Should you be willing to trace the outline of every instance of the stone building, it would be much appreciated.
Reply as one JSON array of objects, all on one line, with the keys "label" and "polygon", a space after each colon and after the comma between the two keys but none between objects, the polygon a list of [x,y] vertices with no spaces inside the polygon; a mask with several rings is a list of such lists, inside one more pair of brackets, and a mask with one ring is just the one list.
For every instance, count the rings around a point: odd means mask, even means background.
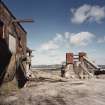
[{"label": "stone building", "polygon": [[19,40],[17,39],[21,38],[22,46],[24,54],[26,54],[26,44],[27,46],[26,41],[26,35],[27,33],[21,25],[17,22],[15,22],[16,18],[6,6],[1,0],[0,7],[0,23],[2,23],[2,26],[0,26],[0,31],[1,29],[0,33],[3,33],[0,35],[2,35],[1,37],[5,39],[11,52],[13,53],[18,51],[18,42]]},{"label": "stone building", "polygon": [[[20,56],[24,58],[24,62],[25,61],[25,57],[27,57],[27,33],[18,21],[15,20],[17,20],[16,18],[7,7],[1,0],[0,2],[0,59],[1,57],[0,62],[0,81],[3,81],[3,79],[7,81],[8,81],[12,80],[14,76],[16,73],[20,75],[20,76],[17,77],[21,80],[22,78],[23,80],[23,76],[21,75],[25,74],[21,72],[23,71],[17,72],[16,70],[18,70],[19,71],[20,69],[25,70],[25,65],[21,65],[19,69],[19,66],[18,69],[17,69],[17,65],[19,65],[20,61],[18,61]],[[6,80],[5,78],[6,76]]]}]

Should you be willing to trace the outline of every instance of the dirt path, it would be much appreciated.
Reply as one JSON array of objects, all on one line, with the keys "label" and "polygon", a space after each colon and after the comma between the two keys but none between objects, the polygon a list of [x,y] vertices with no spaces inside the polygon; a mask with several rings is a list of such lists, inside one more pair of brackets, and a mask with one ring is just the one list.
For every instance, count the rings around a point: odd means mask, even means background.
[{"label": "dirt path", "polygon": [[[54,77],[55,73],[53,76],[49,76],[49,73],[46,73],[44,71],[44,76],[42,77],[41,76],[41,71],[40,73],[40,77],[39,81],[29,82],[26,87],[22,89],[18,92],[15,94],[5,98],[6,99],[2,98],[2,104],[0,104],[1,105],[105,105],[105,80],[103,79],[94,79],[82,81],[78,80],[69,80],[63,81],[59,79],[58,80],[56,75],[55,77],[57,78],[55,80]],[[47,75],[50,78],[46,78]],[[46,74],[46,77],[45,75]],[[44,77],[45,76],[45,79]]]}]

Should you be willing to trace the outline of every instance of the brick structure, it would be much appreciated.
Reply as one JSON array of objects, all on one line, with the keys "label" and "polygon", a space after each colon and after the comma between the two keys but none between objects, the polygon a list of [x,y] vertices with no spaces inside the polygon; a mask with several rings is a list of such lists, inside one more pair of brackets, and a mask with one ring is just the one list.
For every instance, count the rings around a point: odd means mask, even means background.
[{"label": "brick structure", "polygon": [[85,52],[79,52],[79,61],[83,62],[83,57],[87,55]]},{"label": "brick structure", "polygon": [[[0,61],[1,59],[0,64],[0,83],[3,78],[4,80],[2,81],[9,81],[13,79],[15,73],[16,74],[17,74],[18,81],[22,83],[20,84],[23,85],[22,82],[22,80],[25,84],[25,79],[23,71],[22,73],[23,67],[25,72],[25,67],[26,63],[22,68],[21,62],[23,61],[20,62],[18,58],[19,58],[19,54],[21,56],[23,55],[25,58],[27,55],[27,33],[24,29],[18,22],[14,22],[15,19],[16,21],[16,18],[7,7],[1,0],[0,3]],[[18,65],[19,65],[17,70],[16,67],[17,69],[17,64]],[[5,78],[6,75],[6,80]],[[16,57],[13,57],[14,56]]]},{"label": "brick structure", "polygon": [[12,39],[17,41],[15,41],[16,47],[16,53],[18,50],[18,42],[19,40],[18,39],[20,36],[21,40],[24,54],[26,54],[26,41],[27,43],[26,39],[26,35],[27,33],[22,26],[18,23],[15,23],[12,21],[16,19],[9,9],[7,8],[5,4],[1,1],[0,4],[0,23],[3,23],[3,26],[0,27],[0,33],[3,33],[1,35],[3,36],[1,37],[5,39],[7,43],[9,47],[13,47],[11,46],[9,46],[9,44],[12,44],[8,42],[10,41],[8,40],[13,40],[8,38],[11,38],[9,37],[14,38]]},{"label": "brick structure", "polygon": [[66,53],[66,64],[73,64],[73,53]]}]

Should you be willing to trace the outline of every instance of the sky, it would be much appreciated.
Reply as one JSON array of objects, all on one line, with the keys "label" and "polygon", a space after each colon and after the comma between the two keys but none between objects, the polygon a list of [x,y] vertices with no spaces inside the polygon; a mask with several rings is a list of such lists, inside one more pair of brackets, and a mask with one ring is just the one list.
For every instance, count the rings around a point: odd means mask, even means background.
[{"label": "sky", "polygon": [[3,0],[8,7],[12,12],[18,19],[24,19],[31,18],[36,22],[32,23],[25,23],[21,25],[26,29],[27,33],[27,43],[30,48],[36,51],[33,52],[34,57],[32,59],[32,65],[56,64],[60,64],[65,61],[65,56],[66,52],[72,52],[75,54],[77,54],[82,51],[87,53],[88,57],[89,57],[98,64],[105,64],[105,28],[104,30],[105,24],[105,0]]}]

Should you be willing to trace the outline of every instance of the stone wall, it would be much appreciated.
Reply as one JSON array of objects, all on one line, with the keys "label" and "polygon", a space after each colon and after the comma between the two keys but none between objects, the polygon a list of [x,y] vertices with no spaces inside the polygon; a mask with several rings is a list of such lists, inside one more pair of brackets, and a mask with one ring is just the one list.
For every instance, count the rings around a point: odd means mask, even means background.
[{"label": "stone wall", "polygon": [[[4,24],[4,36],[7,42],[8,45],[9,39],[9,34],[13,35],[16,39],[17,43],[18,44],[18,36],[21,37],[22,41],[22,46],[24,50],[25,55],[26,53],[26,48],[27,40],[26,42],[27,38],[26,40],[26,34],[27,34],[24,29],[23,29],[19,23],[12,23],[12,20],[16,19],[15,18],[5,5],[1,3],[0,6],[0,19]],[[18,46],[17,44],[17,48]]]},{"label": "stone wall", "polygon": [[[21,50],[25,53],[23,54],[26,55],[26,49],[27,43],[26,34],[27,34],[25,30],[23,28],[19,23],[13,23],[13,19],[14,20],[16,19],[10,11],[5,5],[3,2],[0,2],[0,21],[2,21],[4,25],[3,26],[3,40],[4,38],[7,45],[7,47],[3,49],[8,49],[9,47],[9,35],[12,35],[15,39],[16,37],[16,53],[18,52],[19,42],[19,37],[21,37],[21,41],[23,50]],[[16,66],[16,63],[12,63],[12,62],[11,58],[7,59],[3,58],[2,60],[1,58],[1,61],[6,62],[7,60],[9,61],[8,64],[6,64],[3,69],[3,72],[1,72],[0,77],[1,78],[1,76],[5,70],[5,76],[6,76],[4,79],[6,78],[7,81],[11,80],[12,76],[13,78],[14,72],[15,71],[17,70],[13,68],[15,67],[12,67],[13,65]],[[7,65],[10,64],[12,65],[9,66]],[[11,66],[11,68],[7,69],[9,67]],[[5,50],[4,53],[6,56]],[[1,64],[0,64],[1,67],[3,65]],[[1,79],[0,80],[1,82]]]}]

